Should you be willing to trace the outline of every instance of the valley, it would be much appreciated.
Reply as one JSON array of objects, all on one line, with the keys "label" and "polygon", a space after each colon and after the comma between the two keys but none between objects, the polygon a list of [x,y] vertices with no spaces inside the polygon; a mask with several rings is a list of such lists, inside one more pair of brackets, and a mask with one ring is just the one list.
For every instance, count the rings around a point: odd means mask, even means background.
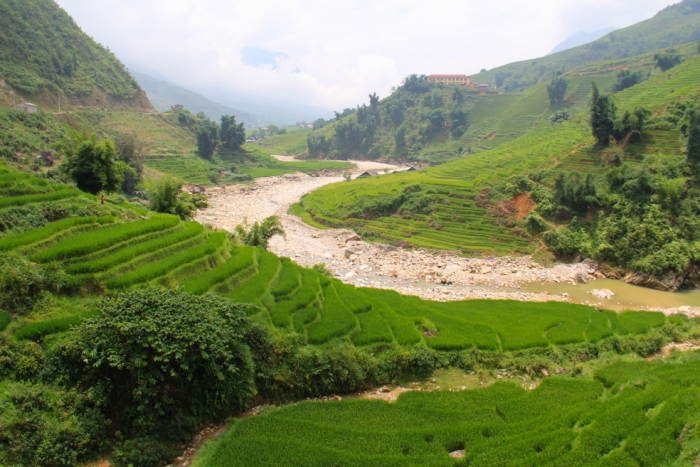
[{"label": "valley", "polygon": [[[377,83],[394,72],[387,57],[362,56],[356,69],[334,65],[332,86],[326,87],[299,41],[296,53],[244,46],[257,60],[238,57],[246,28],[234,28],[206,44],[192,33],[209,6],[197,5],[187,25],[150,18],[149,29],[162,35],[158,59],[182,61],[178,82],[199,82],[197,89],[248,85],[282,97],[280,76],[299,109],[369,94],[369,103],[308,122],[288,111],[289,126],[266,125],[257,111],[247,114],[179,87],[130,72],[109,46],[88,35],[59,3],[48,0],[0,0],[0,449],[0,467],[220,467],[278,465],[319,466],[692,466],[700,463],[700,41],[700,0],[685,0],[640,23],[614,31],[593,42],[531,60],[501,65],[448,85],[411,73],[384,95],[364,92],[366,79]],[[130,14],[128,25],[138,25],[148,7],[85,5],[81,15],[103,7]],[[228,18],[227,27],[243,18],[251,29],[262,19],[250,14]],[[116,52],[145,37],[131,31]],[[222,17],[238,5],[223,5],[214,14]],[[189,45],[169,56],[181,36]],[[216,17],[204,22],[216,33]],[[273,40],[279,28],[263,28]],[[331,51],[335,37],[322,40]],[[214,59],[227,46],[226,60]],[[153,41],[139,43],[145,54]],[[255,7],[271,15],[265,2]]]}]

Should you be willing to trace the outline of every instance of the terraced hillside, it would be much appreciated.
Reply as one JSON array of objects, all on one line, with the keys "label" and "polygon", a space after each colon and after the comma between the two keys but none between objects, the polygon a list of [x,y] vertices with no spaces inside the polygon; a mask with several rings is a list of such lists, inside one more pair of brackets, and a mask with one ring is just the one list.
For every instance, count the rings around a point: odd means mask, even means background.
[{"label": "terraced hillside", "polygon": [[[257,416],[237,421],[224,436],[206,447],[193,464],[197,467],[249,466],[270,465],[309,466],[345,465],[350,466],[494,466],[641,466],[688,465],[697,460],[697,425],[700,396],[700,382],[697,377],[700,366],[700,354],[670,362],[618,362],[596,370],[595,379],[564,377],[546,378],[534,391],[526,391],[511,382],[499,382],[489,387],[462,391],[407,392],[392,403],[374,400],[345,400],[341,402],[305,402],[269,410]],[[454,460],[448,454],[454,452],[462,456]]]},{"label": "terraced hillside", "polygon": [[[602,169],[599,149],[595,149],[588,125],[588,115],[583,111],[574,114],[570,121],[561,121],[554,125],[542,121],[527,133],[490,150],[470,155],[446,164],[413,172],[380,176],[325,186],[302,199],[301,204],[308,213],[330,225],[352,226],[390,242],[404,241],[411,245],[444,249],[502,253],[528,250],[528,242],[514,235],[512,230],[496,225],[496,219],[485,216],[486,212],[475,207],[480,192],[485,188],[500,182],[515,174],[525,174],[540,169],[555,168],[598,171]],[[700,59],[697,55],[680,65],[616,94],[614,98],[620,112],[643,106],[660,115],[670,103],[699,91]],[[649,129],[645,140],[640,144],[626,149],[630,160],[640,160],[645,154],[676,155],[682,150],[680,134],[676,131]],[[415,189],[416,184],[434,200],[432,208],[413,215],[396,214],[406,193]],[[597,65],[581,71],[581,80],[586,80],[600,72]],[[572,78],[572,99],[578,99],[583,81],[579,84]],[[533,95],[539,92],[544,99],[543,85],[526,91]],[[635,59],[640,67],[648,66],[647,56]],[[601,78],[610,79],[613,63],[603,68],[609,71]]]},{"label": "terraced hillside", "polygon": [[[668,322],[664,314],[642,312],[602,313],[588,307],[563,303],[541,304],[497,301],[431,302],[378,289],[355,288],[257,248],[233,245],[227,233],[207,230],[197,223],[181,221],[175,216],[133,211],[129,205],[112,206],[114,215],[61,218],[40,227],[6,235],[0,239],[0,250],[5,254],[19,254],[42,267],[57,263],[80,284],[111,293],[149,284],[173,288],[178,287],[195,294],[216,293],[237,302],[254,304],[250,311],[260,322],[287,332],[298,332],[308,343],[322,345],[338,339],[349,341],[359,346],[392,343],[408,346],[421,343],[437,350],[485,349],[502,351],[597,341],[614,335],[643,334]],[[9,210],[25,205],[38,205],[40,213],[50,210],[50,205],[70,197],[82,197],[86,204],[95,200],[75,189],[51,185],[42,180],[3,168],[0,180],[5,190],[16,191],[18,186],[37,186],[42,193],[0,197],[0,218]]]}]

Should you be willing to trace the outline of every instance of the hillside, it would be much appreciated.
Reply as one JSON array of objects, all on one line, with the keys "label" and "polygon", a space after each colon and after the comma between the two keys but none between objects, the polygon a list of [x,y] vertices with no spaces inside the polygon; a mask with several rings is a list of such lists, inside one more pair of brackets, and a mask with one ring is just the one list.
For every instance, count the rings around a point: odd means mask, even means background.
[{"label": "hillside", "polygon": [[[101,204],[98,197],[14,170],[0,163],[0,277],[26,277],[33,287],[19,290],[3,279],[0,330],[4,356],[0,400],[0,462],[22,460],[24,465],[53,466],[57,455],[36,448],[55,432],[62,437],[61,454],[74,464],[104,452],[104,443],[114,446],[114,459],[130,458],[132,445],[153,449],[150,458],[168,462],[183,451],[177,447],[194,433],[198,422],[222,419],[245,408],[254,395],[278,402],[357,391],[369,384],[383,385],[404,377],[428,378],[437,368],[455,367],[466,371],[483,370],[473,383],[493,371],[521,372],[523,380],[536,386],[541,376],[562,367],[573,369],[589,361],[593,365],[632,351],[644,355],[658,350],[673,336],[679,340],[696,336],[688,318],[651,312],[612,312],[566,303],[532,303],[480,300],[457,302],[431,302],[381,289],[356,288],[258,248],[240,245],[230,234],[114,200]],[[249,377],[245,391],[225,395],[177,376],[189,372],[193,363],[178,356],[190,354],[188,340],[211,339],[217,332],[230,339],[221,324],[202,335],[187,324],[197,316],[217,317],[224,307],[245,331],[235,342],[236,355],[248,356],[248,365],[235,369],[233,383]],[[137,361],[136,369],[89,359],[117,342],[101,336],[113,328],[93,325],[113,314],[111,307],[130,306],[131,316],[116,314],[124,339],[137,339],[137,348],[171,342],[169,327],[176,332],[174,359],[163,374],[166,384],[154,378],[143,384],[140,379],[162,350],[144,362],[129,354],[122,361]],[[187,387],[188,391],[171,391],[153,401],[143,401],[138,391],[151,391],[163,384]],[[199,413],[190,404],[210,397],[217,397],[221,408]],[[81,394],[95,390],[108,395],[98,403]],[[216,341],[203,350],[206,359],[217,358]],[[119,436],[106,431],[99,426],[119,426]],[[199,306],[214,304],[214,311],[202,315]],[[158,321],[160,326],[143,326],[142,319]],[[164,424],[177,427],[177,431],[157,429]],[[104,300],[94,300],[94,292],[106,295]],[[168,410],[141,410],[154,405]],[[154,307],[152,313],[142,313],[142,307]],[[150,339],[138,340],[143,333],[151,334]],[[26,407],[27,397],[38,404]]]},{"label": "hillside", "polygon": [[[309,142],[319,141],[312,152],[319,151],[322,158],[347,158],[393,159],[439,164],[495,148],[504,143],[510,142],[541,125],[547,125],[552,113],[564,109],[573,112],[581,111],[587,104],[591,91],[590,82],[595,80],[601,92],[611,92],[621,69],[640,74],[644,80],[662,73],[655,65],[654,57],[658,50],[637,56],[594,63],[574,68],[561,76],[569,82],[563,102],[550,104],[545,83],[526,89],[521,92],[505,93],[490,92],[481,96],[478,91],[451,86],[432,86],[417,77],[411,78],[419,84],[403,84],[392,95],[376,103],[376,110],[368,109],[375,114],[373,126],[366,123],[358,124],[358,111],[309,134]],[[682,60],[688,60],[698,54],[697,44],[693,43],[675,47]],[[356,141],[338,143],[338,128],[353,135]],[[288,146],[279,148],[294,153],[299,153],[301,149],[292,146],[291,141]],[[359,135],[363,131],[363,143],[359,142]],[[397,132],[403,134],[398,140]],[[462,99],[458,104],[454,98]]]},{"label": "hillside", "polygon": [[[439,166],[408,173],[385,175],[326,186],[302,199],[302,206],[318,221],[337,226],[351,226],[368,238],[386,242],[475,253],[495,252],[504,253],[540,251],[538,233],[581,213],[571,209],[564,217],[557,217],[555,181],[559,171],[583,170],[588,173],[603,172],[606,147],[597,147],[590,133],[588,111],[582,110],[566,120],[553,124],[544,119],[530,131],[490,149]],[[648,159],[648,170],[660,177],[679,178],[671,167],[685,160],[680,132],[674,123],[667,123],[677,102],[693,105],[699,91],[700,56],[696,55],[667,72],[660,73],[615,95],[619,115],[641,106],[651,111],[650,125],[642,141],[623,147],[626,177],[638,176],[639,164]],[[676,290],[694,262],[686,256],[683,264],[664,263],[664,254],[652,261],[653,253],[668,241],[659,238],[649,244],[650,250],[630,249],[622,246],[604,254],[574,242],[563,248],[563,237],[569,230],[561,230],[544,238],[561,241],[555,251],[570,255],[580,252],[638,271],[662,276],[671,272],[681,278],[663,287],[657,283],[651,286]],[[571,90],[564,101],[582,108],[592,80],[611,84],[620,61],[584,66],[569,74]],[[511,201],[522,191],[533,192],[534,205],[541,205],[542,216],[550,217],[550,225],[532,215],[521,222]],[[543,107],[547,106],[544,84],[523,92],[522,97],[539,94]],[[629,59],[641,68],[650,68],[650,55]],[[601,188],[598,195],[602,206],[605,199],[616,200],[621,195],[606,192]],[[668,204],[658,206],[659,212],[673,220]],[[677,240],[690,241],[679,231]],[[685,186],[685,179],[677,179],[676,183]],[[645,203],[657,203],[649,198]]]},{"label": "hillside", "polygon": [[146,92],[150,101],[159,112],[170,111],[172,105],[179,104],[194,114],[202,112],[210,119],[217,121],[224,115],[235,115],[238,122],[245,122],[248,129],[256,128],[266,125],[258,117],[249,113],[214,102],[196,93],[164,81],[158,80],[142,73],[131,71],[131,74]]},{"label": "hillside", "polygon": [[51,0],[1,0],[0,5],[0,105],[11,105],[13,101],[12,90],[17,102],[28,100],[52,111],[58,110],[58,100],[60,96],[62,110],[101,108],[129,108],[149,111],[153,109],[145,94],[124,67],[108,49],[96,43],[81,30],[67,13]]},{"label": "hillside", "polygon": [[546,56],[517,62],[494,68],[485,72],[471,75],[473,83],[488,83],[508,92],[520,90],[551,80],[555,73],[563,69],[567,71],[579,66],[594,62],[631,57],[660,49],[673,47],[677,45],[700,40],[700,0],[685,0],[681,2],[667,7],[652,18],[622,29],[617,30],[593,42]]},{"label": "hillside", "polygon": [[579,31],[566,39],[555,47],[552,51],[547,54],[548,55],[582,45],[599,39],[607,34],[616,30],[619,28],[611,27],[589,33],[584,31]]}]

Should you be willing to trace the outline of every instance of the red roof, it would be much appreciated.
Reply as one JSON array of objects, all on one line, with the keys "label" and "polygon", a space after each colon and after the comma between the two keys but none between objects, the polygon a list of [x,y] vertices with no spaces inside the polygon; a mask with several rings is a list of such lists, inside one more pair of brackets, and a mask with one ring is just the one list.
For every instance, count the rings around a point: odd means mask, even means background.
[{"label": "red roof", "polygon": [[467,77],[467,75],[463,74],[431,74],[430,77]]}]

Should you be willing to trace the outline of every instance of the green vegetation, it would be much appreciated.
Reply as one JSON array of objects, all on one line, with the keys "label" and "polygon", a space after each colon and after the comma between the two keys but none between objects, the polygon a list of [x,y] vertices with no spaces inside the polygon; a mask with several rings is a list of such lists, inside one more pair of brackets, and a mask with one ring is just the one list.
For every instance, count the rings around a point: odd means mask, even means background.
[{"label": "green vegetation", "polygon": [[80,190],[95,195],[101,192],[114,192],[120,189],[124,178],[124,174],[129,168],[125,163],[119,160],[115,144],[109,140],[105,140],[98,142],[95,133],[89,136],[74,132],[64,147],[65,160],[61,166],[61,170],[72,179]]},{"label": "green vegetation", "polygon": [[77,99],[92,104],[106,97],[122,105],[151,108],[150,104],[140,94],[140,87],[127,71],[125,66],[105,47],[96,43],[82,31],[70,16],[56,3],[45,0],[3,0],[0,4],[0,28],[3,32],[3,39],[0,45],[0,76],[20,95],[30,97],[38,104],[47,104],[54,108],[58,107],[55,97],[57,93],[70,100]]},{"label": "green vegetation", "polygon": [[173,178],[165,176],[151,182],[147,185],[147,191],[151,209],[156,212],[177,215],[183,220],[191,220],[199,209],[204,209],[208,207],[207,199],[205,195],[199,193],[191,194],[182,192],[183,181]]},{"label": "green vegetation", "polygon": [[[499,143],[496,147],[435,167],[407,173],[385,175],[325,186],[304,197],[300,204],[315,222],[335,226],[352,226],[367,238],[392,243],[469,252],[495,252],[499,253],[532,252],[535,248],[531,238],[550,228],[545,224],[531,229],[534,216],[519,222],[514,217],[514,208],[508,203],[517,195],[526,190],[537,205],[536,214],[556,223],[570,220],[573,213],[552,205],[552,192],[535,186],[542,182],[551,189],[559,174],[547,170],[581,171],[593,174],[604,171],[606,163],[614,168],[626,161],[631,166],[622,170],[627,181],[646,156],[647,172],[658,173],[658,190],[670,190],[674,182],[683,193],[681,178],[686,177],[680,155],[683,151],[680,128],[687,126],[697,91],[695,85],[700,64],[696,55],[666,73],[657,73],[648,79],[613,96],[599,91],[598,98],[607,102],[592,128],[600,130],[603,145],[595,145],[587,125],[590,113],[582,107],[587,103],[592,79],[599,89],[612,89],[619,72],[615,68],[625,63],[632,72],[654,69],[653,53],[638,57],[586,66],[563,75],[569,82],[567,95],[562,104],[571,107],[568,118],[541,118],[532,130],[512,140]],[[539,85],[523,92],[521,96],[493,96],[499,98],[520,99],[531,108],[549,109],[545,85]],[[609,207],[619,198],[607,197],[599,190],[598,204],[590,204],[591,198],[581,202],[594,209],[605,204]],[[598,253],[597,257],[631,268],[630,262]],[[482,104],[475,104],[469,120],[484,122],[483,118],[475,118],[482,110]],[[572,254],[576,248],[563,249],[550,242],[549,247],[559,254]],[[669,219],[678,217],[669,211],[670,203],[660,203],[660,209]],[[634,255],[627,246],[619,244],[609,250]],[[650,243],[650,251],[668,243],[668,238]],[[607,148],[610,135],[615,138],[615,146]],[[666,192],[680,200],[683,196],[672,190]],[[640,216],[629,225],[644,225]],[[689,241],[694,238],[691,231],[682,235]],[[639,210],[639,216],[648,215],[648,211]],[[585,174],[571,177],[585,180]],[[510,122],[514,121],[519,113],[513,113]],[[626,182],[618,178],[616,187]],[[689,45],[678,48],[686,53]],[[628,201],[619,200],[620,208]],[[566,234],[562,228],[557,234]]]},{"label": "green vegetation", "polygon": [[260,224],[256,220],[251,227],[247,223],[247,219],[244,219],[244,223],[236,226],[235,230],[236,238],[245,245],[267,249],[270,239],[276,235],[280,235],[286,238],[286,234],[282,226],[281,220],[279,216],[273,215],[264,219]]},{"label": "green vegetation", "polygon": [[[280,408],[270,407],[260,415],[235,422],[224,437],[207,445],[194,464],[198,467],[275,465],[306,466],[344,465],[357,466],[418,465],[422,466],[491,465],[587,466],[592,465],[669,465],[675,461],[680,465],[691,465],[697,455],[698,435],[697,430],[700,390],[696,373],[700,368],[700,355],[696,353],[672,362],[614,362],[596,371],[595,378],[565,376],[545,379],[535,390],[525,391],[511,382],[499,382],[489,387],[458,392],[441,391],[404,393],[394,402],[359,400],[336,402],[304,402]],[[448,452],[465,450],[463,460],[450,459]]]}]

